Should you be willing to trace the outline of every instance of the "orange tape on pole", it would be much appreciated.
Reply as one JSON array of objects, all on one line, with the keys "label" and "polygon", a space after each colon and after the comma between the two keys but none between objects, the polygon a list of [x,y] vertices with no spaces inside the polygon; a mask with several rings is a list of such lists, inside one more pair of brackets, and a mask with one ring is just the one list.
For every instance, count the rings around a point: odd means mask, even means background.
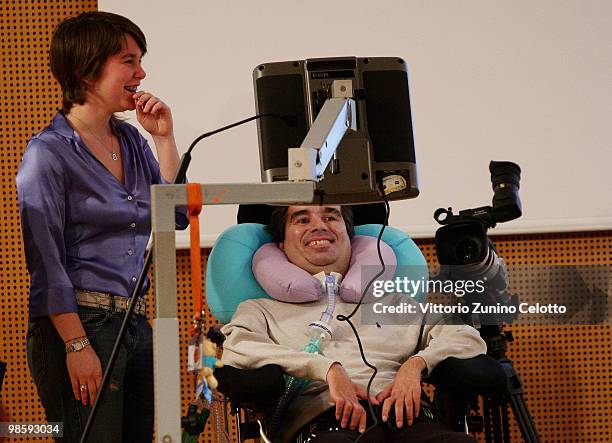
[{"label": "orange tape on pole", "polygon": [[187,205],[189,217],[190,231],[190,260],[192,279],[192,290],[195,312],[194,316],[197,320],[201,320],[202,312],[203,297],[202,288],[201,255],[200,240],[199,217],[202,207],[202,202],[201,185],[197,183],[189,183],[187,186],[187,196],[188,203]]}]

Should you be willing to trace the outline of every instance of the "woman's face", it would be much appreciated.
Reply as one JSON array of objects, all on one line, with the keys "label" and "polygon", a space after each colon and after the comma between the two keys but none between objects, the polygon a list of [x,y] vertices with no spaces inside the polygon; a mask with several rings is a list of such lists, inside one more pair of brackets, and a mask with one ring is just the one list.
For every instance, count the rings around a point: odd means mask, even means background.
[{"label": "woman's face", "polygon": [[106,61],[98,78],[88,84],[86,101],[101,107],[111,113],[135,109],[135,104],[132,97],[138,88],[141,80],[147,75],[141,66],[142,51],[136,42],[130,35],[126,35],[124,45],[120,52],[109,57]]}]

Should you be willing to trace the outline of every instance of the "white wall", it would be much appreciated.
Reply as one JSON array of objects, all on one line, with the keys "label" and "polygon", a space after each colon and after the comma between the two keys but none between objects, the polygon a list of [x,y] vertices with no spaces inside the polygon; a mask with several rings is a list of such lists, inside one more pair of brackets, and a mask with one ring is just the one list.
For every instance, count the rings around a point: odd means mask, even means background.
[{"label": "white wall", "polygon": [[[516,161],[523,170],[521,191],[524,213],[522,218],[499,226],[494,233],[567,231],[612,228],[610,135],[612,108],[612,2],[604,0],[434,1],[329,1],[315,0],[219,1],[99,0],[99,9],[127,15],[139,25],[148,37],[149,51],[144,60],[147,77],[142,86],[165,99],[172,106],[179,150],[185,151],[193,139],[201,133],[255,114],[251,69],[263,62],[334,56],[400,56],[408,62],[411,85],[412,107],[421,194],[418,199],[392,203],[391,223],[416,236],[432,236],[437,226],[431,217],[435,208],[451,206],[456,210],[490,204],[492,194],[487,166],[490,159]],[[204,140],[195,150],[189,177],[193,183],[258,182],[260,175],[255,123]],[[210,245],[218,233],[235,222],[236,207],[208,207],[201,217],[203,241]]]}]

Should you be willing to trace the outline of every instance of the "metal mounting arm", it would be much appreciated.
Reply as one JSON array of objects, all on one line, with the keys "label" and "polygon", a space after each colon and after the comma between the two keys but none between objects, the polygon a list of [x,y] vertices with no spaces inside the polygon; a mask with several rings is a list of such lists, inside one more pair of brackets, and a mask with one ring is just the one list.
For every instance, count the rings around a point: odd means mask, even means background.
[{"label": "metal mounting arm", "polygon": [[288,150],[289,181],[319,181],[335,153],[337,148],[348,129],[356,130],[356,120],[355,101],[350,98],[330,98],[324,104],[304,140],[299,148],[292,148]]}]

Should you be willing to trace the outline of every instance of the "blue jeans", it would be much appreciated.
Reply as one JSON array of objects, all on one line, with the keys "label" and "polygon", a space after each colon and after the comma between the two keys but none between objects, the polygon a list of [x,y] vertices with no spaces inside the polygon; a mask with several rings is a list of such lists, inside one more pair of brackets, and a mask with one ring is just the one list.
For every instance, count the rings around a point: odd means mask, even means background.
[{"label": "blue jeans", "polygon": [[[88,439],[88,443],[103,442],[152,442],[154,407],[153,401],[152,336],[151,328],[144,317],[135,315],[131,320],[108,385],[104,392]],[[75,399],[66,365],[65,345],[48,317],[31,320],[28,328],[27,343],[28,365],[49,422],[63,422],[63,437],[55,440],[61,442],[78,442],[92,408]],[[103,371],[108,361],[125,314],[112,313],[97,308],[79,307],[79,315],[92,346],[100,359]]]}]

